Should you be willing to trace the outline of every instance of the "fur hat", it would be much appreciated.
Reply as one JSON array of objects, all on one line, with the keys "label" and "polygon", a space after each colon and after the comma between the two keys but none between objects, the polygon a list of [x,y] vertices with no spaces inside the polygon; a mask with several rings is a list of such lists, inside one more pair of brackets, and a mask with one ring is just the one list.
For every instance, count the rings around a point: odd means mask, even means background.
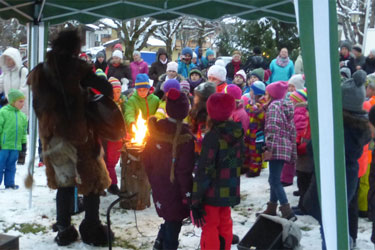
[{"label": "fur hat", "polygon": [[103,78],[107,80],[107,76],[103,71],[103,70],[99,68],[100,69],[97,69],[95,73],[96,73],[96,75]]},{"label": "fur hat", "polygon": [[134,55],[138,55],[141,56],[141,53],[139,51],[135,50],[133,53],[133,57]]},{"label": "fur hat", "polygon": [[180,84],[178,80],[174,79],[170,79],[166,81],[165,82],[163,86],[163,89],[164,93],[168,93],[170,89],[174,88],[175,89],[179,91],[180,91]]},{"label": "fur hat", "polygon": [[239,50],[235,50],[232,52],[232,56],[236,55],[236,54],[241,56],[242,54]]},{"label": "fur hat", "polygon": [[188,95],[190,92],[190,85],[188,81],[184,80],[183,79],[180,83],[180,88],[182,93],[184,93]]},{"label": "fur hat", "polygon": [[289,97],[291,101],[293,101],[295,103],[300,103],[307,102],[307,94],[305,90],[297,90],[292,93],[291,93]]},{"label": "fur hat", "polygon": [[117,88],[121,88],[121,83],[118,79],[114,77],[110,77],[108,80],[108,82],[112,84],[112,86],[114,89]]},{"label": "fur hat", "polygon": [[216,121],[225,121],[229,119],[235,109],[236,105],[234,97],[228,94],[222,93],[216,93],[212,95],[208,98],[207,105],[207,111],[210,118]]},{"label": "fur hat", "polygon": [[250,76],[254,76],[258,78],[260,82],[261,80],[263,83],[264,79],[264,69],[262,68],[257,68],[250,72]]},{"label": "fur hat", "polygon": [[120,50],[116,50],[112,53],[112,57],[120,57],[118,58],[123,59],[123,55],[121,51]]},{"label": "fur hat", "polygon": [[223,82],[227,80],[226,79],[227,72],[225,68],[225,67],[218,65],[214,65],[210,67],[207,74],[208,77],[212,76],[218,79]]},{"label": "fur hat", "polygon": [[374,90],[375,90],[375,73],[374,73],[367,75],[367,78],[366,85],[370,87]]},{"label": "fur hat", "polygon": [[342,93],[342,101],[343,109],[354,112],[359,112],[359,113],[363,112],[363,104],[365,100],[366,94],[365,88],[364,85],[366,81],[366,72],[362,70],[358,70],[353,74],[353,78],[345,80],[341,85]]},{"label": "fur hat", "polygon": [[20,91],[16,89],[11,89],[8,94],[7,98],[9,102],[9,104],[13,104],[17,101],[21,99],[25,99],[25,98],[24,94]]},{"label": "fur hat", "polygon": [[188,115],[189,109],[189,101],[186,95],[178,90],[174,88],[173,88],[168,91],[167,96],[166,107],[166,111],[169,117],[178,120],[183,120]]},{"label": "fur hat", "polygon": [[288,84],[294,85],[297,90],[302,89],[304,89],[305,82],[304,78],[302,74],[296,74],[294,75],[289,79]]},{"label": "fur hat", "polygon": [[350,42],[348,41],[343,41],[340,46],[340,50],[342,48],[347,48],[349,51],[350,52],[352,48],[352,46]]},{"label": "fur hat", "polygon": [[190,47],[187,47],[183,48],[183,49],[181,53],[183,55],[189,54],[192,58],[193,56],[193,52],[191,48]]},{"label": "fur hat", "polygon": [[278,81],[268,85],[266,88],[266,90],[273,99],[276,100],[283,99],[285,96],[287,92],[288,88],[288,83],[284,81]]},{"label": "fur hat", "polygon": [[264,95],[265,93],[266,88],[265,84],[261,81],[256,81],[250,86],[251,90],[253,90],[255,96],[256,95]]},{"label": "fur hat", "polygon": [[206,99],[207,99],[213,94],[216,92],[216,87],[214,83],[210,82],[204,82],[199,85],[194,89],[194,93],[197,94],[202,97]]},{"label": "fur hat", "polygon": [[177,63],[172,61],[173,62],[169,62],[167,65],[167,70],[165,71],[173,71],[177,72],[178,70],[178,65]]},{"label": "fur hat", "polygon": [[149,82],[149,78],[147,74],[139,74],[136,76],[135,85],[135,89],[146,88],[150,89],[151,87],[150,83]]},{"label": "fur hat", "polygon": [[242,96],[242,91],[237,85],[233,84],[229,84],[224,90],[224,93],[228,94],[235,98],[235,100],[240,100]]},{"label": "fur hat", "polygon": [[246,75],[245,71],[241,69],[242,70],[237,71],[235,75],[234,76],[234,77],[239,76],[241,76],[245,83],[246,81]]}]

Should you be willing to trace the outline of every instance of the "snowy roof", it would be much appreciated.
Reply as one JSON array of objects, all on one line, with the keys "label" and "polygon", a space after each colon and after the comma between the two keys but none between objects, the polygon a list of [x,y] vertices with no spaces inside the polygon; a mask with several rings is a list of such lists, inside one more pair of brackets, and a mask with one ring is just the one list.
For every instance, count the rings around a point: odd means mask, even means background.
[{"label": "snowy roof", "polygon": [[114,29],[118,27],[117,26],[112,19],[106,18],[102,19],[101,18],[100,22]]},{"label": "snowy roof", "polygon": [[152,46],[166,46],[165,42],[156,38],[152,37],[149,37],[148,42],[147,40],[147,45]]},{"label": "snowy roof", "polygon": [[113,39],[115,40],[111,40],[103,44],[102,46],[107,47],[115,44],[119,42],[121,40],[119,39]]},{"label": "snowy roof", "polygon": [[105,47],[103,46],[99,46],[97,47],[93,47],[86,49],[86,52],[90,52],[92,55],[96,55],[99,51],[105,50]]},{"label": "snowy roof", "polygon": [[93,24],[86,24],[85,26],[90,28],[94,30],[96,30],[100,29],[100,27]]}]

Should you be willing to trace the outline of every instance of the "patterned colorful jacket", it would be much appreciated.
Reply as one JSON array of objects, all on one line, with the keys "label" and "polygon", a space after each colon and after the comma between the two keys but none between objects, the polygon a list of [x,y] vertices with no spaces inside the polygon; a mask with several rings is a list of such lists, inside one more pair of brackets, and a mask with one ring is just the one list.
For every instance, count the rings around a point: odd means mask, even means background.
[{"label": "patterned colorful jacket", "polygon": [[206,134],[203,140],[202,151],[199,160],[194,179],[193,186],[192,204],[202,203],[207,205],[224,207],[236,205],[240,203],[240,180],[241,168],[243,160],[243,132],[241,124],[230,121],[226,121],[221,123],[214,125],[212,129]]},{"label": "patterned colorful jacket", "polygon": [[289,101],[284,99],[273,101],[268,107],[266,112],[265,125],[265,133],[267,150],[272,152],[272,156],[271,160],[283,160],[286,162],[293,164],[295,163],[297,158],[296,139],[296,131],[294,121],[294,108],[293,104]]}]

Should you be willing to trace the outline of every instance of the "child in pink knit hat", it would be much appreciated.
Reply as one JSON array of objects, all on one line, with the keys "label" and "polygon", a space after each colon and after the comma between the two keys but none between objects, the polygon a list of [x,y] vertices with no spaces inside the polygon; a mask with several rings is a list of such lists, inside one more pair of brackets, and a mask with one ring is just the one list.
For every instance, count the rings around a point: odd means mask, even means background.
[{"label": "child in pink knit hat", "polygon": [[236,108],[233,113],[232,117],[235,122],[241,122],[244,133],[246,133],[247,130],[249,126],[249,117],[245,110],[243,102],[243,100],[241,100],[242,95],[242,91],[238,86],[234,84],[230,84],[225,88],[224,93],[226,93],[230,95],[235,98],[236,104]]}]

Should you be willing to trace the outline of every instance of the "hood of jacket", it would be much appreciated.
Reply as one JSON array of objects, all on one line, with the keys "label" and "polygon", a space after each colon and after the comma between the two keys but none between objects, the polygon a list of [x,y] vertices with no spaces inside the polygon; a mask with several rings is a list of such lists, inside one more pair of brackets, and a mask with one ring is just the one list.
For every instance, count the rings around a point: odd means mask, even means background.
[{"label": "hood of jacket", "polygon": [[220,135],[228,144],[229,145],[234,145],[240,141],[243,137],[244,132],[243,134],[242,124],[238,122],[236,122],[229,120],[230,121],[225,121],[214,125],[212,129],[212,130],[217,131]]},{"label": "hood of jacket", "polygon": [[367,57],[366,59],[366,63],[370,65],[375,66],[375,57],[373,58],[371,58]]},{"label": "hood of jacket", "polygon": [[14,66],[13,70],[17,70],[21,68],[22,66],[22,59],[20,53],[17,49],[13,48],[9,48],[4,51],[4,52],[0,57],[0,67],[1,67],[3,71],[7,71],[11,70],[5,65],[5,56],[8,56],[13,59],[15,63],[15,68]]},{"label": "hood of jacket", "polygon": [[159,48],[157,52],[156,57],[157,58],[156,61],[158,62],[160,58],[160,55],[165,54],[167,59],[169,59],[168,56],[168,55],[165,49],[163,48]]}]

